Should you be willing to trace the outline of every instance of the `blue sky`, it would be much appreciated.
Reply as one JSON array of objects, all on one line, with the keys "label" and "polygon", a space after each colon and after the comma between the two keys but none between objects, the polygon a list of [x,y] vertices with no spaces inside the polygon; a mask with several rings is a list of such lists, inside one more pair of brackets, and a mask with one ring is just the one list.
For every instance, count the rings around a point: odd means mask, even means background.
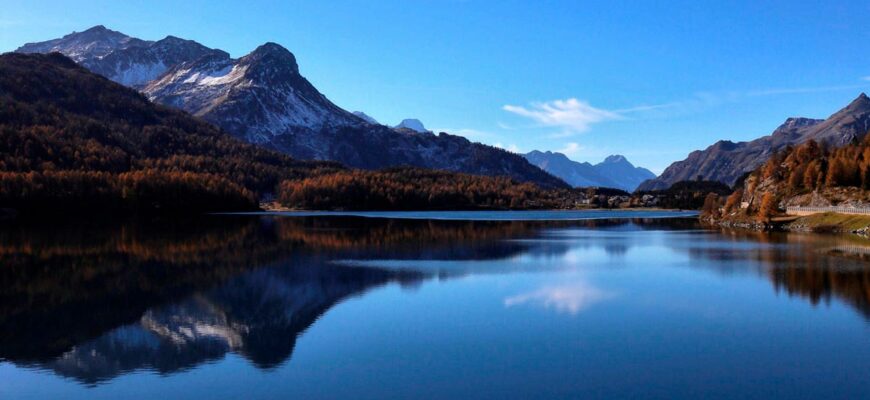
[{"label": "blue sky", "polygon": [[788,116],[826,117],[870,87],[870,31],[865,20],[870,11],[869,2],[731,1],[642,2],[518,1],[248,1],[124,2],[0,0],[0,51],[9,51],[26,42],[45,40],[100,24],[143,39],[159,39],[169,34],[192,39],[240,57],[267,40],[282,44],[296,54],[302,73],[333,101],[349,110],[362,110],[384,123],[394,124],[406,117],[420,118],[429,128],[465,135],[472,139],[525,152],[533,149],[563,151],[575,160],[596,162],[615,152],[658,173],[671,163],[720,139],[745,140],[768,134]]}]

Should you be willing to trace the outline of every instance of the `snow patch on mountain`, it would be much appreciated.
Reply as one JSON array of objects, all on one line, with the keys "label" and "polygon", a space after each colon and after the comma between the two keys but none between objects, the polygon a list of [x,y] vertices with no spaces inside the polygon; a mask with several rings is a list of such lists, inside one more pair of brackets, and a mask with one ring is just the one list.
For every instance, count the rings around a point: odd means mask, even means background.
[{"label": "snow patch on mountain", "polygon": [[131,65],[125,68],[119,65],[115,67],[115,72],[108,78],[114,81],[122,84],[126,86],[136,86],[141,85],[155,78],[167,70],[167,66],[161,61],[156,63],[138,64]]}]

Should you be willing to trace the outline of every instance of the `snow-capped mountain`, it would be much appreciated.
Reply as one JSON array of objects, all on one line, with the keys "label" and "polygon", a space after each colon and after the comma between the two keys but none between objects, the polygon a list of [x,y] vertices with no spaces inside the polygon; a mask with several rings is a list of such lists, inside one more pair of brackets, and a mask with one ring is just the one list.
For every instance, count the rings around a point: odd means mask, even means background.
[{"label": "snow-capped mountain", "polygon": [[426,129],[421,121],[417,119],[404,119],[397,125],[393,128],[400,129],[409,129],[419,133],[426,133],[431,131]]},{"label": "snow-capped mountain", "polygon": [[362,119],[342,109],[331,102],[300,74],[295,57],[288,50],[274,43],[266,43],[244,57],[233,59],[225,54],[216,54],[178,65],[144,87],[143,91],[151,100],[179,108],[217,124],[235,135],[255,143],[269,143],[274,137],[289,134],[303,134],[322,129],[343,126],[358,126],[365,123]]},{"label": "snow-capped mountain", "polygon": [[133,38],[100,26],[45,42],[25,44],[17,52],[61,52],[92,71],[123,84],[139,89],[153,101],[179,108],[215,124],[236,137],[281,151],[300,159],[332,160],[356,168],[380,168],[403,165],[442,169],[473,174],[508,176],[520,181],[531,181],[546,187],[566,187],[565,183],[531,164],[519,155],[447,134],[416,135],[416,132],[428,132],[418,120],[406,120],[402,129],[395,129],[371,122],[336,105],[314,87],[300,72],[294,54],[276,43],[265,43],[246,56],[235,59],[220,50],[208,48],[198,43],[170,36],[155,42]]},{"label": "snow-capped mountain", "polygon": [[622,189],[632,193],[641,183],[649,179],[655,178],[655,174],[645,168],[633,166],[623,155],[611,155],[600,163],[593,165],[587,162],[578,162],[570,159],[562,153],[549,151],[543,152],[535,150],[524,155],[531,163],[560,178],[575,187],[606,187]]},{"label": "snow-capped mountain", "polygon": [[161,75],[175,65],[195,60],[208,54],[228,56],[225,52],[208,48],[194,41],[181,39],[170,35],[159,41],[147,41],[130,37],[122,33],[110,30],[102,26],[96,26],[83,32],[69,34],[62,38],[40,43],[29,43],[15,51],[25,53],[37,53],[60,52],[94,72],[127,86],[140,87]]},{"label": "snow-capped mountain", "polygon": [[116,50],[123,49],[133,46],[148,46],[151,42],[130,37],[122,33],[108,29],[100,24],[84,31],[71,33],[61,38],[37,43],[28,43],[15,50],[21,53],[42,53],[59,52],[80,63],[87,60],[98,59],[106,56]]}]

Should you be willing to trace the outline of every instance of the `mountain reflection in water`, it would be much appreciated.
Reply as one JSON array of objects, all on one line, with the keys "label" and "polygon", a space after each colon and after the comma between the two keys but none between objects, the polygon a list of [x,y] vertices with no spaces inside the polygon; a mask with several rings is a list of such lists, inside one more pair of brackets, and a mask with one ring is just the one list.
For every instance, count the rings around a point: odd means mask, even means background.
[{"label": "mountain reflection in water", "polygon": [[[755,273],[769,281],[773,289],[817,303],[840,300],[870,320],[870,247],[862,239],[832,236],[701,231],[692,220],[490,221],[439,221],[353,218],[218,216],[174,223],[149,223],[53,225],[6,225],[0,229],[0,358],[18,366],[42,369],[92,386],[140,368],[170,374],[223,358],[230,351],[262,369],[274,368],[292,358],[297,338],[337,303],[390,283],[413,287],[430,278],[447,279],[483,273],[540,272],[584,261],[570,258],[579,249],[597,248],[615,260],[650,239],[645,230],[669,230],[663,245],[689,258],[690,265],[724,274]],[[578,280],[504,298],[505,307],[539,304],[571,315],[619,295]],[[751,271],[740,270],[741,260],[754,267]],[[522,263],[523,256],[536,258],[534,263]]]}]

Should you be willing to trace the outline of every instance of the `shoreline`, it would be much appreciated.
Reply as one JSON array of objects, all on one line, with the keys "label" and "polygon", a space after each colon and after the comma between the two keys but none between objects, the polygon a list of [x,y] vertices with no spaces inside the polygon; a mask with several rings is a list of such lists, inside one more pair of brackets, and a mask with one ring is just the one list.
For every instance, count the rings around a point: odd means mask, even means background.
[{"label": "shoreline", "polygon": [[488,209],[484,208],[474,209],[449,209],[427,210],[348,210],[338,209],[330,210],[289,208],[281,205],[276,202],[265,202],[259,204],[260,208],[260,212],[301,212],[311,213],[316,212],[419,212],[556,212],[579,211],[639,211],[662,212],[699,212],[696,210],[676,209],[653,207],[606,208],[591,207],[563,209],[554,208],[528,209],[498,209],[492,208]]},{"label": "shoreline", "polygon": [[717,220],[701,217],[699,218],[703,224],[728,229],[739,229],[751,231],[778,231],[800,233],[835,234],[850,234],[870,239],[870,216],[864,215],[844,214],[832,212],[826,212],[801,216],[789,215],[772,218],[770,222],[766,223],[748,219],[726,218]]}]

